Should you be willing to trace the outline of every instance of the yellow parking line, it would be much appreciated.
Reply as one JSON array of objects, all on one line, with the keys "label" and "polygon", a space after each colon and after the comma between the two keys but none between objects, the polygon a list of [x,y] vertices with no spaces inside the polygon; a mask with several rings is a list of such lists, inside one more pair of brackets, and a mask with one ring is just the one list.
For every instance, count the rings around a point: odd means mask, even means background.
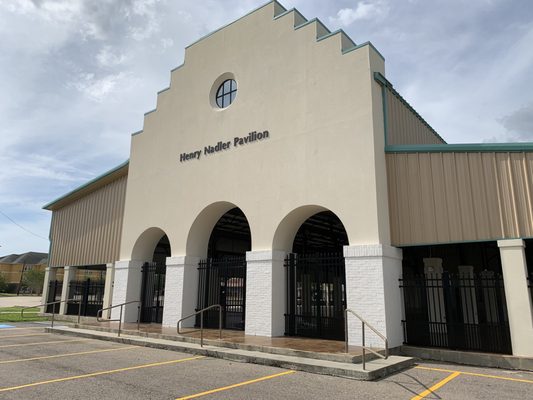
[{"label": "yellow parking line", "polygon": [[9,338],[13,337],[14,338],[21,337],[38,336],[50,335],[50,333],[33,333],[35,334],[31,334],[13,335],[4,335],[0,336],[2,338]]},{"label": "yellow parking line", "polygon": [[138,365],[136,366],[117,369],[97,372],[80,375],[37,382],[17,386],[2,388],[0,388],[0,392],[10,391],[25,388],[60,382],[62,382],[92,377],[109,374],[140,369],[159,366],[173,364],[204,358],[204,356],[196,356],[194,357],[174,360],[154,363]]},{"label": "yellow parking line", "polygon": [[436,383],[436,384],[432,386],[428,389],[421,393],[416,396],[412,397],[411,400],[417,400],[422,399],[430,394],[434,393],[437,390],[443,386],[447,383],[454,379],[462,373],[457,371],[452,373],[444,379]]},{"label": "yellow parking line", "polygon": [[526,383],[533,383],[533,380],[529,380],[525,379],[515,378],[500,376],[477,373],[461,371],[457,371],[437,368],[433,368],[420,366],[416,366],[415,369],[420,369],[434,371],[451,373],[455,372],[459,372],[464,375],[483,377],[493,379],[507,380],[510,381]]},{"label": "yellow parking line", "polygon": [[271,379],[281,376],[292,374],[297,371],[287,371],[255,379],[246,381],[239,383],[206,391],[199,393],[178,398],[175,400],[186,400],[196,398],[207,395],[223,391],[242,386],[254,383]]},{"label": "yellow parking line", "polygon": [[0,346],[0,348],[19,347],[27,346],[31,346],[45,344],[51,344],[62,343],[73,342],[88,341],[92,339],[74,339],[72,340],[51,341],[43,342],[36,342],[30,343],[16,344],[4,345]]},{"label": "yellow parking line", "polygon": [[116,351],[127,350],[135,348],[138,348],[138,346],[129,346],[125,347],[108,349],[104,349],[87,351],[82,352],[68,353],[56,355],[44,356],[29,358],[0,361],[0,364],[4,364],[20,362],[29,361],[41,360],[45,359],[56,358],[72,356],[76,356],[90,354]]}]

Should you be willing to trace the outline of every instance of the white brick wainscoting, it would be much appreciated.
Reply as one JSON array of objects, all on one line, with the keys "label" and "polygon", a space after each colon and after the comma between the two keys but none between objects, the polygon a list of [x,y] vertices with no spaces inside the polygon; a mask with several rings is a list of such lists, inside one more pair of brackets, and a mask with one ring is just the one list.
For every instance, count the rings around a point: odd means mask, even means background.
[{"label": "white brick wainscoting", "polygon": [[269,250],[265,251],[246,252],[246,258],[247,262],[245,331],[246,335],[270,336],[282,336],[284,333],[284,317],[286,296],[285,291],[284,261],[286,253],[282,251]]},{"label": "white brick wainscoting", "polygon": [[[163,316],[163,326],[172,327],[176,327],[177,321],[183,317],[194,313],[197,301],[198,279],[198,267],[199,257],[185,256],[169,257],[166,260],[165,297]],[[190,318],[182,322],[182,327],[190,327],[194,326],[195,318]]]},{"label": "white brick wainscoting", "polygon": [[[144,262],[139,260],[127,260],[125,261],[117,261],[115,264],[114,285],[112,299],[112,305],[118,305],[129,301],[140,300],[142,276],[142,266]],[[138,317],[138,303],[125,305],[122,318],[124,322],[136,322]],[[111,319],[119,319],[120,307],[112,308]]]},{"label": "white brick wainscoting", "polygon": [[[387,337],[389,342],[389,347],[395,347],[402,344],[403,338],[401,322],[402,316],[402,299],[399,284],[402,268],[402,249],[380,244],[374,245],[363,245],[345,246],[344,250],[346,273],[346,285],[347,307],[357,313],[381,333]],[[348,317],[349,335],[349,344],[354,346],[361,345],[361,322],[350,313]],[[366,345],[383,348],[383,341],[367,328],[366,333]]]}]

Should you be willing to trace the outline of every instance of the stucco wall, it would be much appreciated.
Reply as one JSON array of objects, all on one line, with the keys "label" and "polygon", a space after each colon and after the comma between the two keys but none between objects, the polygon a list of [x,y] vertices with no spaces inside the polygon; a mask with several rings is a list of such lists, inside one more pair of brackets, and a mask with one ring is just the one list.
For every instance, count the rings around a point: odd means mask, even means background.
[{"label": "stucco wall", "polygon": [[[170,88],[159,93],[156,110],[146,115],[142,133],[133,135],[120,259],[149,258],[150,246],[140,249],[138,240],[148,228],[156,227],[168,235],[173,256],[203,256],[211,229],[221,215],[234,206],[239,206],[249,220],[252,236],[252,250],[284,250],[292,245],[291,234],[286,235],[286,240],[275,240],[275,234],[282,220],[296,210],[295,217],[286,228],[296,233],[299,224],[314,212],[326,209],[333,211],[343,222],[351,243],[389,243],[389,236],[382,114],[373,112],[374,106],[381,110],[380,85],[372,79],[375,71],[384,73],[384,61],[370,45],[343,53],[352,43],[340,33],[317,41],[317,37],[327,31],[314,21],[294,29],[301,19],[294,11],[275,18],[280,11],[275,2],[269,4],[188,47],[183,65],[172,72]],[[220,111],[212,106],[209,95],[218,79],[226,73],[233,74],[238,84],[237,98],[229,108]],[[180,154],[193,152],[220,141],[232,143],[230,149],[180,163]],[[269,138],[242,146],[233,147],[234,137],[246,136],[250,131],[269,131]]]}]

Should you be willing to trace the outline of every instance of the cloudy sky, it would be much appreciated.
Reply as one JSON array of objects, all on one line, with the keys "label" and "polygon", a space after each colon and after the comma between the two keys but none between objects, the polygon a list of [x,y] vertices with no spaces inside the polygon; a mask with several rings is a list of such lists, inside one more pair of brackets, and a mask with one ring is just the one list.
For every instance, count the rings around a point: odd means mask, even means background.
[{"label": "cloudy sky", "polygon": [[[129,154],[130,134],[143,128],[143,113],[155,107],[157,91],[169,86],[169,70],[182,63],[184,47],[209,32],[243,15],[266,0],[194,0],[0,0],[0,255],[30,251],[48,251],[50,212],[40,209],[43,205],[126,160]],[[281,3],[288,8],[296,7],[309,19],[317,16],[332,30],[343,28],[356,43],[371,41],[386,58],[387,77],[396,88],[449,143],[472,142],[533,141],[533,6],[530,0],[371,0],[358,1],[286,0]]]}]

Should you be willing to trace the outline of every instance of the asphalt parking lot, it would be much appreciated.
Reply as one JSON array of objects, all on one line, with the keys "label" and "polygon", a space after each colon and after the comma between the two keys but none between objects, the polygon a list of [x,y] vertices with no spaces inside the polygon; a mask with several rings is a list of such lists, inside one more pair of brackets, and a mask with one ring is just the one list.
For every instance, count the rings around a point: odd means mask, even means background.
[{"label": "asphalt parking lot", "polygon": [[214,399],[411,399],[533,399],[533,373],[430,363],[421,363],[410,369],[376,382],[364,382],[249,364],[239,363],[169,351],[45,333],[43,325],[35,324],[14,324],[10,327],[0,328],[0,399],[191,399],[195,398]]}]

